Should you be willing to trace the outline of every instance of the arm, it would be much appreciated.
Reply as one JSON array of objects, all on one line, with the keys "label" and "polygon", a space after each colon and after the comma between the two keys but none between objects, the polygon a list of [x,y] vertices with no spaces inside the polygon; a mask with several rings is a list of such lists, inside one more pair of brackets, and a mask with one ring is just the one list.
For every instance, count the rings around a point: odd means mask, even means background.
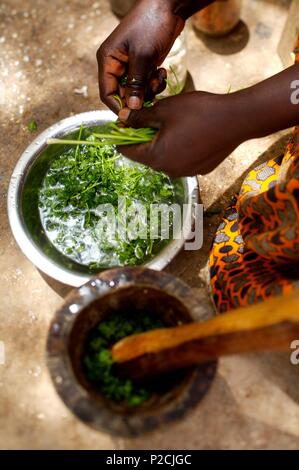
[{"label": "arm", "polygon": [[[164,69],[158,69],[170,50],[175,40],[184,28],[185,20],[196,11],[215,1],[213,0],[140,0],[133,9],[123,20],[97,51],[100,96],[103,102],[115,112],[119,112],[119,106],[113,95],[118,94],[131,109],[141,109],[145,94],[149,88],[154,95],[164,90],[166,73]],[[125,75],[129,76],[125,87],[119,85],[119,79]]]},{"label": "arm", "polygon": [[299,78],[299,63],[270,78],[247,89],[231,94],[222,95],[200,92],[187,93],[179,96],[163,99],[152,107],[136,111],[131,111],[127,108],[120,111],[119,116],[126,124],[135,127],[155,127],[160,131],[151,144],[144,145],[121,147],[121,152],[133,159],[163,171],[174,177],[208,173],[224,160],[232,151],[244,141],[254,138],[262,137],[283,129],[290,127],[299,123],[299,104],[293,104],[291,100],[291,83]]},{"label": "arm", "polygon": [[291,87],[292,83],[299,79],[299,65],[298,63],[264,81],[254,86],[249,88],[245,94],[250,105],[248,109],[248,118],[251,122],[250,128],[251,132],[246,139],[262,137],[273,133],[299,124],[299,104],[293,103],[290,97],[294,91]]}]

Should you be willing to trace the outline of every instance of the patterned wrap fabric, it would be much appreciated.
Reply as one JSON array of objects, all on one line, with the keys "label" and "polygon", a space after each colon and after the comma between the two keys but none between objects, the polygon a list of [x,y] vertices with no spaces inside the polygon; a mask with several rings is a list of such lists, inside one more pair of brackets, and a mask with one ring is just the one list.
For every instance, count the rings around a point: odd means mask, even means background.
[{"label": "patterned wrap fabric", "polygon": [[[295,127],[284,154],[257,167],[249,172],[243,183],[239,194],[225,213],[222,221],[217,230],[210,254],[210,273],[211,285],[216,306],[221,313],[231,309],[263,301],[271,296],[285,294],[299,287],[299,127]],[[295,50],[297,63],[299,61],[299,41]]]}]

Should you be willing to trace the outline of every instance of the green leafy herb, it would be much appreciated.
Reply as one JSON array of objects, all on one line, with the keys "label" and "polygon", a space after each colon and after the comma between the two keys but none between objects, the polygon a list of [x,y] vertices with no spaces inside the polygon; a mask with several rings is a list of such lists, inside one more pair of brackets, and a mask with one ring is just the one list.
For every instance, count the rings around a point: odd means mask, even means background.
[{"label": "green leafy herb", "polygon": [[125,86],[127,82],[127,75],[125,75],[119,79],[119,82],[120,86]]},{"label": "green leafy herb", "polygon": [[182,91],[184,87],[184,85],[180,83],[176,72],[174,67],[170,66],[169,67],[170,75],[166,80],[167,85],[168,89],[170,95],[174,96],[180,94]]},{"label": "green leafy herb", "polygon": [[31,132],[33,132],[37,130],[38,126],[37,127],[37,122],[35,120],[31,120],[27,125],[27,129]]},{"label": "green leafy herb", "polygon": [[[50,241],[63,254],[74,261],[95,270],[114,266],[139,265],[153,258],[169,241],[161,232],[161,217],[157,222],[157,237],[152,240],[150,218],[152,204],[163,204],[169,207],[175,200],[174,185],[166,175],[139,164],[133,164],[115,150],[114,144],[120,141],[133,142],[151,138],[151,132],[147,130],[142,134],[139,129],[122,129],[113,124],[108,127],[95,133],[81,127],[77,140],[59,140],[63,145],[61,153],[52,163],[45,177],[39,192],[39,208],[43,227]],[[102,232],[98,225],[110,217],[108,213],[99,213],[98,208],[106,205],[114,211],[117,228],[107,222],[102,224]],[[125,220],[122,220],[119,204],[121,199],[126,209]],[[142,214],[139,210],[140,202],[145,210]],[[137,221],[137,233],[131,229]],[[119,229],[123,226],[127,227],[124,233]]]},{"label": "green leafy herb", "polygon": [[117,376],[110,350],[113,344],[125,337],[129,335],[163,327],[164,325],[159,319],[146,313],[137,311],[129,313],[114,313],[110,315],[96,326],[91,332],[88,338],[83,363],[87,378],[95,385],[98,391],[110,399],[119,402],[123,402],[132,407],[137,406],[148,400],[153,392],[153,387],[143,387],[127,379],[122,379]]},{"label": "green leafy herb", "polygon": [[149,108],[153,106],[155,104],[153,103],[155,102],[151,101],[147,100],[149,101],[144,101],[143,106],[145,108]]},{"label": "green leafy herb", "polygon": [[151,142],[155,136],[157,132],[155,129],[149,128],[140,128],[136,129],[127,127],[120,127],[115,123],[110,123],[106,125],[101,133],[96,132],[92,133],[92,139],[84,140],[80,140],[81,138],[77,140],[59,139],[52,138],[47,140],[47,144],[63,144],[76,145],[81,144],[98,147],[104,147],[108,145],[115,145],[119,146],[126,145],[132,145]]},{"label": "green leafy herb", "polygon": [[113,95],[114,98],[118,103],[121,110],[123,107],[123,103],[121,97],[119,95],[115,94],[116,95]]}]

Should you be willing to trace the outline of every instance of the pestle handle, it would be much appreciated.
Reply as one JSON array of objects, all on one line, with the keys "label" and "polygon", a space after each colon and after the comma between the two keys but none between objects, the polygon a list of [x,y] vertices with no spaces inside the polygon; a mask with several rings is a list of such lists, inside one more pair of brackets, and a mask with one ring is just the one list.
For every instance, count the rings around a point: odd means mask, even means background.
[{"label": "pestle handle", "polygon": [[208,321],[188,324],[180,326],[155,330],[125,338],[114,345],[112,349],[112,357],[118,363],[117,367],[121,375],[130,377],[134,379],[143,379],[211,360],[222,356],[255,351],[274,351],[289,350],[291,342],[295,339],[299,339],[299,291],[284,296],[268,300],[263,303],[244,308],[240,308],[215,317]]}]

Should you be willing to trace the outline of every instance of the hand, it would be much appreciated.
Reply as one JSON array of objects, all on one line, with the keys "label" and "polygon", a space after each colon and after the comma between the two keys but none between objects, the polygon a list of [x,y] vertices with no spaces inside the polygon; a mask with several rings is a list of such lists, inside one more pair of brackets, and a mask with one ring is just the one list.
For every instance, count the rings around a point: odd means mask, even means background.
[{"label": "hand", "polygon": [[246,111],[247,102],[246,93],[242,92],[225,95],[219,95],[202,92],[194,92],[163,99],[150,108],[134,111],[126,108],[120,111],[119,117],[126,125],[134,127],[154,127],[160,131],[152,142],[144,145],[122,146],[119,149],[122,153],[132,159],[150,166],[155,169],[166,173],[172,177],[189,176],[197,174],[205,174],[211,171],[220,163],[242,142],[251,137],[251,126]]},{"label": "hand", "polygon": [[251,87],[235,93],[223,95],[219,95],[202,92],[193,92],[174,97],[163,99],[152,107],[136,111],[132,111],[126,108],[119,112],[119,117],[126,125],[134,127],[153,127],[159,130],[158,134],[150,144],[120,147],[120,151],[130,158],[150,166],[157,170],[161,170],[173,177],[186,176],[198,174],[205,174],[211,171],[219,164],[240,144],[249,139],[262,137],[298,124],[299,120],[299,105],[298,100],[293,98],[297,97],[298,93],[294,88],[298,82],[299,72],[299,63],[296,64],[266,80]]},{"label": "hand", "polygon": [[[140,109],[148,87],[154,95],[161,92],[165,86],[166,73],[163,68],[157,71],[157,67],[162,63],[170,50],[176,38],[183,29],[185,22],[182,16],[173,12],[174,0],[141,0],[131,11],[101,46],[97,53],[99,76],[100,99],[117,114],[120,108],[113,95],[117,94],[123,98],[130,109]],[[119,86],[119,79],[127,74],[127,87]]]}]

